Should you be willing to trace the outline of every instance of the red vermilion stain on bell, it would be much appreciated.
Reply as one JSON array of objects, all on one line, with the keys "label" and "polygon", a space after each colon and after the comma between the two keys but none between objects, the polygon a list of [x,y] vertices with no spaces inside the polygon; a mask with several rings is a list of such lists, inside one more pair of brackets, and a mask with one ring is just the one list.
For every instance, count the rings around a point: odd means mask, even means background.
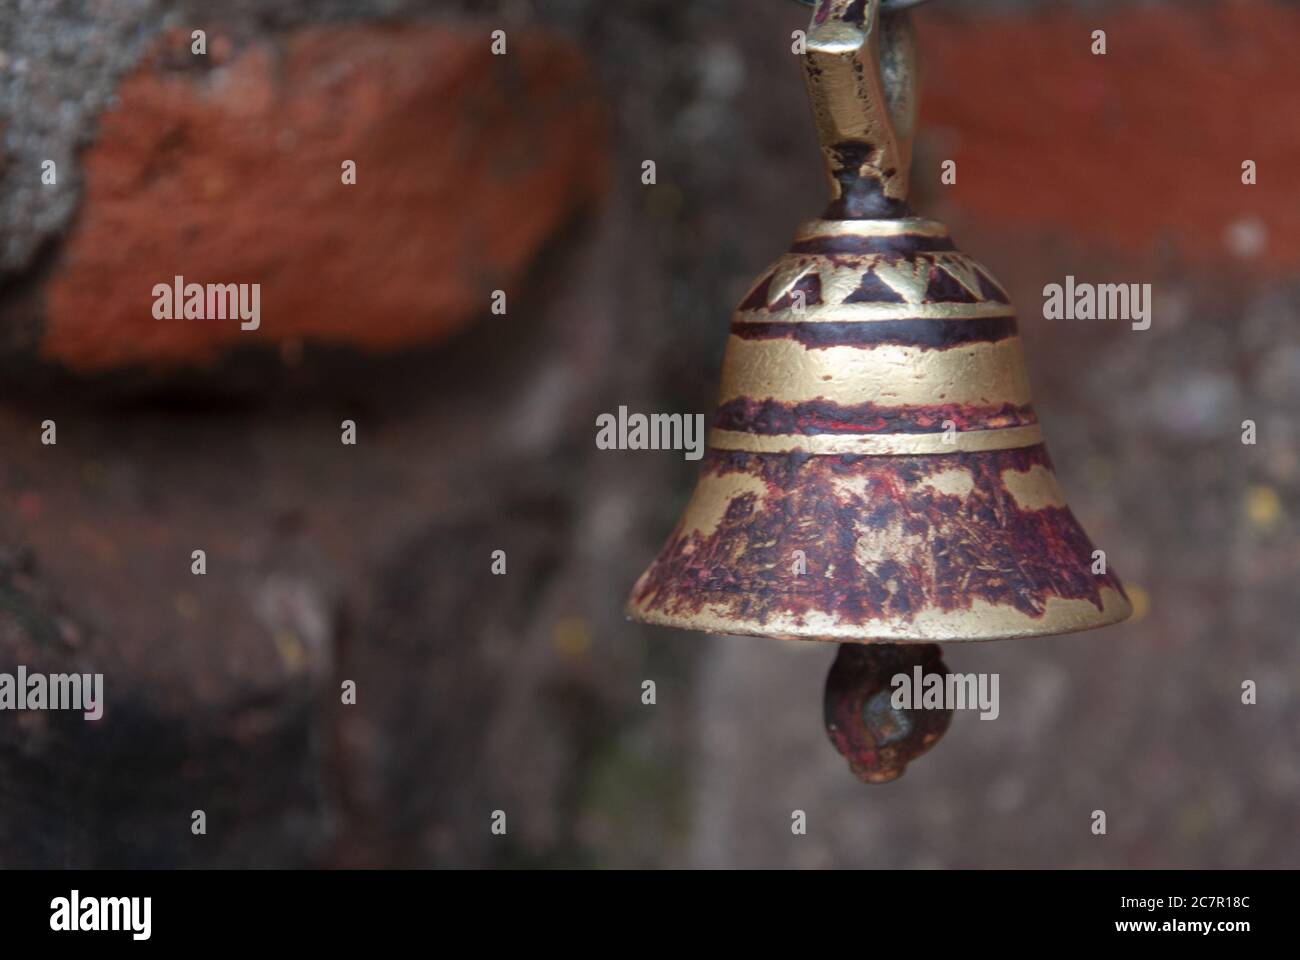
[{"label": "red vermilion stain on bell", "polygon": [[1035,424],[1038,420],[1031,406],[1009,404],[981,406],[965,404],[944,404],[901,406],[888,406],[872,403],[841,405],[819,400],[796,403],[782,402],[769,399],[738,398],[720,405],[715,412],[713,425],[721,429],[766,434],[909,433],[939,432],[947,424],[960,431],[1007,428]]},{"label": "red vermilion stain on bell", "polygon": [[825,723],[830,740],[847,761],[853,773],[867,783],[886,783],[903,775],[907,764],[929,750],[943,735],[952,720],[952,709],[901,709],[894,706],[891,679],[900,673],[911,678],[915,667],[920,666],[924,676],[947,673],[937,645],[843,644],[827,677],[824,703]]},{"label": "red vermilion stain on bell", "polygon": [[[766,496],[737,496],[711,534],[678,530],[640,585],[634,601],[678,615],[716,604],[738,615],[764,620],[769,615],[832,611],[846,621],[865,623],[883,616],[909,618],[924,610],[968,610],[975,599],[1013,608],[1032,617],[1042,615],[1048,598],[1083,599],[1102,609],[1102,588],[1123,589],[1113,573],[1092,572],[1093,546],[1067,507],[1051,505],[1022,506],[1006,486],[1005,476],[1052,469],[1043,445],[1020,449],[919,457],[805,457],[708,451],[701,466],[704,475],[742,474],[763,480]],[[860,539],[870,530],[895,531],[889,550],[868,564],[862,562]],[[957,470],[970,478],[969,488],[959,494],[944,493],[924,481]],[[790,576],[788,560],[799,550],[806,559],[808,576]]]}]

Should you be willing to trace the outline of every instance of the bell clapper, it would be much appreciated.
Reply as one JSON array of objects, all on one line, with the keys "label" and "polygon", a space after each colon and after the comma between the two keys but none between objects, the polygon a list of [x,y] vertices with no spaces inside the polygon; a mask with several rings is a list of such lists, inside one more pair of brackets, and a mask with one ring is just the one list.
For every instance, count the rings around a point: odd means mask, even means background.
[{"label": "bell clapper", "polygon": [[941,679],[947,672],[939,647],[933,644],[843,643],[826,679],[824,702],[825,725],[831,741],[848,762],[851,771],[866,783],[886,783],[901,777],[908,763],[928,751],[946,732],[953,714],[952,708],[923,709],[914,703],[909,707],[900,705],[893,680],[901,674],[910,679],[918,667],[924,676],[938,675]]}]

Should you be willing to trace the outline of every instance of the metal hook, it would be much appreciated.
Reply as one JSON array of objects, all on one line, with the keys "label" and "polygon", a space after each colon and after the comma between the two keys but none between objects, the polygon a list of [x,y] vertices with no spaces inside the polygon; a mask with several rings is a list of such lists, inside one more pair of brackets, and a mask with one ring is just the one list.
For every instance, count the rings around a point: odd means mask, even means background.
[{"label": "metal hook", "polygon": [[906,206],[915,106],[914,36],[907,13],[892,14],[884,9],[889,1],[825,0],[809,28],[804,56],[805,77],[831,188],[833,219],[896,215]]}]

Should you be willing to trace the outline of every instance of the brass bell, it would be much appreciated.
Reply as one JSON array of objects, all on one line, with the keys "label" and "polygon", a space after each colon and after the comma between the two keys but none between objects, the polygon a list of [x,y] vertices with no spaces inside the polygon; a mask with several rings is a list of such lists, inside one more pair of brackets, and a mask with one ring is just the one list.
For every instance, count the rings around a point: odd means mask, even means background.
[{"label": "brass bell", "polygon": [[[803,68],[833,199],[822,217],[798,227],[792,248],[761,274],[732,317],[717,406],[697,488],[677,528],[631,592],[628,615],[638,621],[711,633],[893,645],[1042,636],[1095,628],[1124,620],[1131,610],[1123,588],[1063,501],[1032,405],[1013,307],[989,270],[956,249],[944,224],[915,216],[906,202],[915,98],[913,35],[906,10],[881,12],[881,0],[821,0],[808,31]],[[888,755],[889,735],[863,724],[866,749],[879,751],[854,769],[865,779],[893,779],[906,761],[936,740],[935,724],[914,724],[934,734]],[[882,678],[864,666],[863,649],[845,650],[835,667],[878,687]],[[937,652],[899,647],[887,655],[936,670]],[[827,722],[832,723],[832,690],[847,682],[833,671],[828,687]]]}]

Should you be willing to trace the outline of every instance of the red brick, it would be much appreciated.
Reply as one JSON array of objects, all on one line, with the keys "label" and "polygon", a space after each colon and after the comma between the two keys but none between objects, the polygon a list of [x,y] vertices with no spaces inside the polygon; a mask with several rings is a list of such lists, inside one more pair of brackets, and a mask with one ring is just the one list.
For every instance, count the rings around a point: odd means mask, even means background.
[{"label": "red brick", "polygon": [[[972,217],[1022,230],[1066,231],[1082,242],[1108,244],[1136,258],[1171,252],[1189,261],[1212,263],[1223,253],[1226,227],[1244,217],[1257,217],[1267,226],[1268,244],[1257,262],[1279,272],[1300,265],[1300,222],[1292,213],[1300,202],[1300,125],[1291,102],[1300,84],[1300,61],[1292,49],[1300,30],[1300,9],[1260,1],[1197,6],[1168,3],[1153,7],[956,18],[929,11],[918,19],[925,80],[921,130],[947,126],[956,135],[940,157],[958,161],[958,185],[933,189]],[[1096,57],[1090,53],[1092,30],[1105,29],[1109,53]],[[1241,184],[1241,163],[1249,158],[1258,164],[1258,186]]]},{"label": "red brick", "polygon": [[[585,59],[573,46],[542,32],[512,31],[508,56],[492,56],[488,29],[350,25],[304,29],[277,43],[261,42],[230,52],[226,64],[199,71],[176,37],[167,39],[119,88],[120,106],[102,116],[97,140],[84,157],[86,190],[83,207],[47,291],[43,356],[84,372],[132,364],[159,367],[212,361],[234,345],[305,340],[383,351],[438,340],[488,308],[491,290],[511,287],[545,241],[600,191],[602,116]],[[261,283],[262,328],[244,333],[235,321],[155,320],[152,287],[179,274],[188,282]],[[341,184],[341,163],[351,159],[359,166],[356,186]]]}]

